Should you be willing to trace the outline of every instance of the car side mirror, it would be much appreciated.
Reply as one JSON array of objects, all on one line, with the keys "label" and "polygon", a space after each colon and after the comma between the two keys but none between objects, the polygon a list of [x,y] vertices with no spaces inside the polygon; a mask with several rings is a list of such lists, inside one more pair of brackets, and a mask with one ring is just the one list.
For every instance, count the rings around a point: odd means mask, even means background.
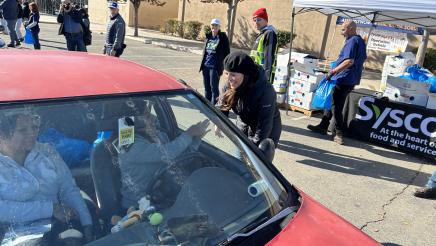
[{"label": "car side mirror", "polygon": [[268,161],[270,162],[274,159],[275,151],[275,145],[273,140],[269,138],[262,140],[259,145],[259,148],[263,153]]}]

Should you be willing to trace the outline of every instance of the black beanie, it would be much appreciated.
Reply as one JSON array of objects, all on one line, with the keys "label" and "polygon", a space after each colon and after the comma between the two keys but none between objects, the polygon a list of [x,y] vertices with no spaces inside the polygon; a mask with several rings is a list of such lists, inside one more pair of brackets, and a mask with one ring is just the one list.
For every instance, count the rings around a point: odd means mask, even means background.
[{"label": "black beanie", "polygon": [[231,53],[224,59],[224,69],[230,72],[234,72],[241,73],[245,75],[251,75],[256,73],[257,69],[257,67],[252,58],[245,53],[240,51],[235,52]]}]

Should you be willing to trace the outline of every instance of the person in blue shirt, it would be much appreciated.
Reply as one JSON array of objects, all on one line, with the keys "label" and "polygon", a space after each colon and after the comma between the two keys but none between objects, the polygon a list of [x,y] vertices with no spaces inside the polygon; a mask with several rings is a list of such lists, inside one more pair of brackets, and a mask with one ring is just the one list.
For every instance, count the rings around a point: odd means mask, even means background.
[{"label": "person in blue shirt", "polygon": [[334,126],[334,141],[339,144],[344,144],[343,139],[343,117],[342,113],[347,95],[353,90],[356,85],[360,84],[364,61],[367,57],[366,52],[366,45],[363,39],[356,33],[357,27],[356,23],[353,21],[347,21],[343,23],[341,34],[346,38],[345,43],[336,61],[337,66],[331,70],[326,77],[329,80],[336,80],[336,84],[333,90],[331,111],[326,109],[319,125],[307,125],[308,129],[325,135],[330,124],[330,120],[333,118],[335,123]]},{"label": "person in blue shirt", "polygon": [[41,48],[39,40],[39,34],[40,30],[39,25],[39,17],[40,19],[38,7],[33,1],[29,6],[31,12],[29,18],[29,20],[25,22],[25,28],[30,31],[33,39],[34,45],[34,49],[36,50],[40,50]]},{"label": "person in blue shirt", "polygon": [[[54,240],[58,238],[57,232],[62,231],[75,221],[80,222],[83,235],[88,242],[93,239],[92,217],[70,171],[56,150],[51,145],[38,143],[37,138],[40,122],[39,116],[33,114],[29,109],[15,109],[0,111],[0,225],[8,225],[8,229],[5,233],[5,240],[13,241],[21,236],[38,232],[37,234],[44,233]],[[47,224],[54,227],[46,227]]]},{"label": "person in blue shirt", "polygon": [[226,56],[230,53],[230,46],[228,38],[226,34],[220,30],[221,23],[219,19],[213,19],[211,22],[211,32],[206,34],[206,38],[205,45],[203,51],[203,56],[200,68],[203,74],[203,79],[205,91],[205,97],[215,105],[219,96],[219,83],[220,77],[223,73],[223,61]]}]

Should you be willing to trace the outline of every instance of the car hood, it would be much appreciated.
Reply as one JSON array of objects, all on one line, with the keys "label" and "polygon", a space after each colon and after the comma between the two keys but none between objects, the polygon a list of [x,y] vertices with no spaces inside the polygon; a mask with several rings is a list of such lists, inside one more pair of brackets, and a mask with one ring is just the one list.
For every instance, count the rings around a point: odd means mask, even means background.
[{"label": "car hood", "polygon": [[342,245],[379,245],[377,242],[345,220],[328,209],[307,195],[300,191],[301,198],[302,201],[301,206],[297,213],[287,226],[267,244],[268,246],[289,245],[333,245],[337,246]]}]

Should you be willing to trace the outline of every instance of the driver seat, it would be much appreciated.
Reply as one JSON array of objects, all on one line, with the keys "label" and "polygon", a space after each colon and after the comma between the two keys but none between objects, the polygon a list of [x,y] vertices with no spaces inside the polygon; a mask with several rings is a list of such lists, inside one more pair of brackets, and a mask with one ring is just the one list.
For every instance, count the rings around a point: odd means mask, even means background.
[{"label": "driver seat", "polygon": [[118,162],[118,154],[113,145],[107,142],[103,141],[96,145],[91,154],[91,172],[93,179],[99,208],[100,208],[99,214],[106,224],[109,224],[113,215],[124,215],[125,211],[123,211],[120,201],[121,201],[121,175]]}]

